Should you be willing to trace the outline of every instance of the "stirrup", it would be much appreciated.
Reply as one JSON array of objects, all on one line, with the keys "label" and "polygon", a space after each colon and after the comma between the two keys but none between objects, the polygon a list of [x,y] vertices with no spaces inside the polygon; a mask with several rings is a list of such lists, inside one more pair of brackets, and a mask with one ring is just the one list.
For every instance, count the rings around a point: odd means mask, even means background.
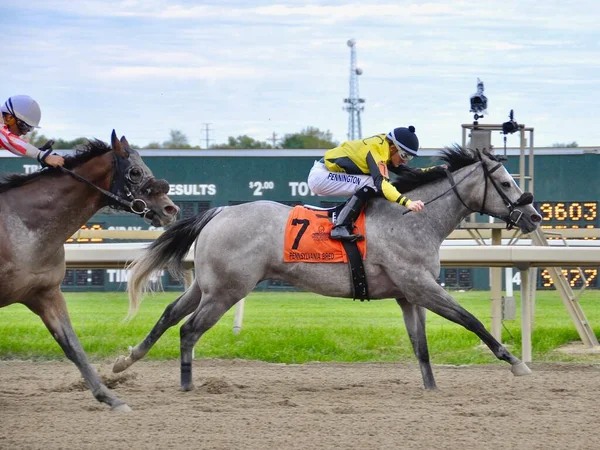
[{"label": "stirrup", "polygon": [[333,227],[330,233],[330,237],[332,240],[347,241],[351,242],[360,241],[364,240],[364,236],[360,234],[352,234],[348,227],[343,225]]}]

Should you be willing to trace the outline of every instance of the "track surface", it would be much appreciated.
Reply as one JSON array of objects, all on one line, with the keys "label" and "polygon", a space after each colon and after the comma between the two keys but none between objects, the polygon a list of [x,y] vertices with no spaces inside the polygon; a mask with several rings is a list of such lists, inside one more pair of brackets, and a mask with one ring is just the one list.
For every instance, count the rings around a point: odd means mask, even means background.
[{"label": "track surface", "polygon": [[600,365],[532,364],[532,376],[514,378],[508,365],[457,367],[438,366],[434,368],[440,390],[436,393],[422,390],[419,369],[415,364],[326,364],[286,365],[244,361],[196,360],[194,366],[195,391],[185,393],[178,390],[179,369],[177,361],[139,362],[122,374],[112,375],[110,364],[95,365],[107,382],[135,411],[128,414],[111,413],[107,407],[96,402],[84,386],[75,367],[71,363],[0,361],[0,449],[102,449],[117,448],[140,449],[384,449],[596,449],[600,438]]}]

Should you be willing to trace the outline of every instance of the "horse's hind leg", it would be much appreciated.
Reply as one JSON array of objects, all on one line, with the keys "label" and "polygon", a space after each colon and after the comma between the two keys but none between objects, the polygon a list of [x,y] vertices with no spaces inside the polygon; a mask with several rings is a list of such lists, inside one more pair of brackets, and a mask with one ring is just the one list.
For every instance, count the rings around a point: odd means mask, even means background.
[{"label": "horse's hind leg", "polygon": [[511,363],[513,374],[517,376],[531,374],[530,369],[519,359],[513,355],[491,335],[479,320],[461,306],[441,287],[432,279],[426,279],[426,280],[405,288],[407,298],[411,303],[422,306],[439,315],[466,328],[474,333],[487,345],[497,358]]},{"label": "horse's hind leg", "polygon": [[217,297],[213,295],[209,297],[204,297],[198,308],[180,329],[181,372],[181,390],[188,391],[193,389],[192,374],[192,368],[193,350],[195,345],[202,335],[216,324],[223,315],[245,295],[225,297],[223,294]]},{"label": "horse's hind leg", "polygon": [[425,326],[426,322],[425,312],[425,308],[410,303],[404,298],[395,299],[402,309],[404,322],[416,357],[419,363],[425,389],[432,390],[436,390],[437,388],[430,362]]},{"label": "horse's hind leg", "polygon": [[91,391],[97,400],[107,404],[115,411],[130,411],[129,406],[123,401],[118,398],[104,385],[96,372],[89,363],[85,353],[72,327],[64,298],[61,291],[57,288],[52,291],[45,292],[38,297],[35,303],[25,303],[33,312],[39,315],[52,335],[61,347],[68,358],[77,366]]},{"label": "horse's hind leg", "polygon": [[123,371],[129,367],[135,362],[143,358],[164,333],[169,328],[177,324],[182,319],[193,312],[197,307],[201,299],[201,292],[195,280],[183,295],[167,306],[161,317],[141,343],[132,348],[128,356],[119,356],[113,366],[113,372],[117,373]]}]

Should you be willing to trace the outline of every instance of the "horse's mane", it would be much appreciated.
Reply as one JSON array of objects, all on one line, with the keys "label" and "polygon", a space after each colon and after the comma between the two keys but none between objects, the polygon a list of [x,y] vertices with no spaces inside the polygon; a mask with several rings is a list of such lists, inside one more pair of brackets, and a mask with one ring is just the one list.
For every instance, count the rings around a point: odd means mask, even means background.
[{"label": "horse's mane", "polygon": [[[459,144],[455,144],[451,147],[445,147],[440,153],[440,158],[447,163],[449,171],[453,172],[470,165],[481,160],[480,152],[462,148]],[[483,149],[483,153],[490,159],[494,161],[500,162],[497,156]]]},{"label": "horse's mane", "polygon": [[[112,149],[109,145],[99,140],[95,139],[82,145],[77,148],[75,154],[71,155],[65,156],[65,162],[64,167],[71,170],[95,157],[105,154]],[[37,178],[51,174],[56,174],[57,170],[49,168],[44,170],[35,172],[30,174],[9,174],[3,175],[0,181],[0,193],[4,192],[8,190],[22,185]]]},{"label": "horse's mane", "polygon": [[[399,192],[406,193],[412,191],[418,187],[429,183],[435,180],[446,177],[445,171],[441,169],[435,169],[424,172],[418,169],[414,169],[406,166],[401,166],[396,169],[391,169],[396,175],[396,180],[392,183]],[[450,172],[454,172],[464,167],[471,165],[480,160],[477,152],[462,148],[460,145],[456,144],[452,146],[443,148],[440,153],[440,159],[445,162]],[[499,161],[493,154],[485,153],[489,158],[496,161]]]}]

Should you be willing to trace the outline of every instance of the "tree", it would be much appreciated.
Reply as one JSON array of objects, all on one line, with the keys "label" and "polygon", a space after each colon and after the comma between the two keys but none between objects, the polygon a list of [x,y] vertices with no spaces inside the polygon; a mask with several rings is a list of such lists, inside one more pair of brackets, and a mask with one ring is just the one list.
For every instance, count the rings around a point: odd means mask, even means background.
[{"label": "tree", "polygon": [[575,141],[574,141],[570,143],[556,143],[552,144],[552,147],[555,148],[577,148],[578,146],[577,142]]},{"label": "tree", "polygon": [[162,143],[163,148],[170,149],[174,149],[191,148],[191,146],[189,145],[187,136],[181,131],[172,129],[170,132],[170,139]]},{"label": "tree", "polygon": [[269,149],[273,147],[267,143],[263,141],[259,141],[252,138],[247,135],[241,135],[237,137],[230,136],[227,143],[213,145],[212,148],[219,149]]},{"label": "tree", "polygon": [[[60,138],[55,138],[53,148],[58,149],[72,149],[85,144],[90,140],[84,137],[80,137],[72,140],[67,140]],[[43,146],[50,139],[43,135],[38,135],[37,130],[33,130],[28,137],[29,143],[39,148]]]},{"label": "tree", "polygon": [[300,133],[286,134],[283,139],[282,144],[282,148],[289,149],[329,149],[337,146],[339,144],[332,139],[332,134],[329,130],[324,132],[315,127],[308,127],[300,132]]}]

